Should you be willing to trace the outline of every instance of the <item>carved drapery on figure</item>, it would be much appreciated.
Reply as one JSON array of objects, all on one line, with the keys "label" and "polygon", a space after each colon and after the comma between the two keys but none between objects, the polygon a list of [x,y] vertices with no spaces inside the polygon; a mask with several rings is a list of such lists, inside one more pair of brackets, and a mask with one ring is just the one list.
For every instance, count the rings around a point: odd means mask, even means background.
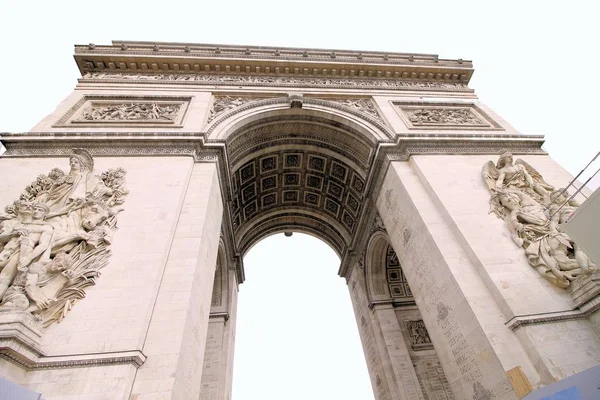
[{"label": "carved drapery on figure", "polygon": [[133,103],[111,104],[101,105],[93,104],[83,111],[77,122],[100,121],[173,121],[177,118],[181,105],[173,104],[161,104],[153,102],[151,103]]},{"label": "carved drapery on figure", "polygon": [[123,203],[128,192],[125,187],[125,171],[121,168],[111,169],[98,175],[94,174],[94,159],[85,149],[73,149],[70,158],[70,169],[69,174],[55,167],[48,175],[41,175],[25,189],[18,200],[5,208],[6,215],[0,215],[0,312],[22,311],[38,317],[46,327],[56,321],[60,322],[77,301],[85,296],[85,289],[94,284],[100,270],[107,264],[110,255],[109,246],[116,228],[118,208]]},{"label": "carved drapery on figure", "polygon": [[524,249],[529,262],[543,277],[561,288],[567,288],[576,277],[583,272],[591,272],[597,268],[586,255],[561,228],[560,224],[565,223],[579,205],[575,200],[569,200],[568,193],[545,182],[540,173],[527,163],[520,159],[513,163],[512,153],[503,153],[495,165],[491,160],[482,167],[483,178],[491,193],[491,210],[500,218],[505,220],[514,242]]}]

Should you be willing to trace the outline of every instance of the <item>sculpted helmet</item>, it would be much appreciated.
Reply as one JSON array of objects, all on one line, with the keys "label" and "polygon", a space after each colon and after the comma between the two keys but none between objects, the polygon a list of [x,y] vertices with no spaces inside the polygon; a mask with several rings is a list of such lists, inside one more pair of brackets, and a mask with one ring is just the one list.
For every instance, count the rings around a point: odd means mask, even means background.
[{"label": "sculpted helmet", "polygon": [[77,148],[72,150],[71,158],[76,158],[85,168],[88,172],[92,171],[94,167],[94,163],[93,158],[90,153],[86,150],[84,149]]},{"label": "sculpted helmet", "polygon": [[48,214],[50,212],[50,208],[45,204],[40,202],[36,202],[31,205],[35,208],[40,208],[44,210],[45,212],[45,214]]}]

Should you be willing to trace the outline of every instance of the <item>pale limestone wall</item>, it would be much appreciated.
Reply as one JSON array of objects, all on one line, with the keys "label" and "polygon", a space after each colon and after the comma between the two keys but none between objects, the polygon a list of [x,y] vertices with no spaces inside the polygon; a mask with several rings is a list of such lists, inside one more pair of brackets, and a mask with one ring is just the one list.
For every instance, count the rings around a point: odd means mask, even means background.
[{"label": "pale limestone wall", "polygon": [[371,313],[368,307],[368,301],[366,295],[366,285],[363,271],[357,266],[355,266],[348,284],[351,299],[364,353],[374,394],[376,400],[395,400],[401,398],[396,388],[391,385],[386,374],[386,369],[384,365],[384,361],[380,353],[378,341],[376,336],[381,334],[375,331]]},{"label": "pale limestone wall", "polygon": [[[194,400],[198,398],[211,292],[222,214],[221,194],[215,164],[194,164],[192,157],[104,157],[95,157],[96,172],[120,166],[127,170],[127,187],[130,191],[119,217],[118,229],[111,247],[113,256],[94,287],[87,289],[86,297],[77,303],[62,322],[49,327],[42,337],[42,350],[48,355],[73,355],[140,350],[148,357],[145,364],[138,370],[132,365],[109,365],[81,368],[40,370],[27,373],[6,361],[0,361],[0,373],[5,377],[42,393],[45,398],[112,399],[127,399],[132,392],[137,400],[159,396]],[[0,158],[0,203],[6,205],[17,199],[23,188],[39,175],[57,166],[68,170],[68,158]]]},{"label": "pale limestone wall", "polygon": [[86,367],[70,369],[60,369],[33,371],[28,373],[27,382],[22,385],[42,394],[42,398],[46,400],[130,400],[131,385],[137,369],[131,365],[115,365],[99,367]]},{"label": "pale limestone wall", "polygon": [[600,342],[590,321],[584,319],[533,325],[528,325],[518,328],[515,333],[522,343],[531,359],[540,373],[544,372],[550,375],[552,379],[559,380],[592,367],[600,363]]},{"label": "pale limestone wall", "polygon": [[[116,88],[109,85],[99,84],[101,85],[81,85],[62,101],[52,113],[43,119],[31,129],[31,132],[73,131],[82,132],[134,132],[197,132],[201,131],[207,119],[211,97],[211,92],[204,89],[161,86],[130,88]],[[167,101],[171,98],[191,97],[181,127],[175,127],[167,125],[150,127],[143,124],[133,127],[117,127],[113,125],[104,123],[98,123],[93,127],[87,127],[74,125],[71,127],[53,126],[79,102],[85,96],[106,96],[106,100],[117,102],[127,102],[127,99],[147,96],[164,97],[155,101]]]},{"label": "pale limestone wall", "polygon": [[13,382],[21,384],[26,381],[27,371],[13,363],[4,360],[0,360],[0,376]]},{"label": "pale limestone wall", "polygon": [[[409,162],[391,162],[376,204],[398,257],[453,392],[456,398],[471,398],[479,385],[487,390],[493,390],[497,399],[515,399],[515,395],[505,373],[506,369],[520,364],[534,383],[540,381],[536,371],[520,346],[519,342],[504,325],[505,318],[448,225]],[[501,344],[507,347],[494,347],[493,344]]]},{"label": "pale limestone wall", "polygon": [[[505,224],[493,214],[489,214],[489,193],[481,177],[480,168],[491,158],[486,156],[414,156],[411,162],[428,192],[451,227],[455,236],[461,243],[472,264],[501,309],[507,322],[513,317],[541,315],[552,312],[568,312],[574,309],[572,298],[568,290],[558,288],[539,275],[528,263],[524,251],[513,242]],[[600,362],[600,341],[590,321],[580,320],[521,327],[515,332],[546,383],[563,378]],[[519,156],[539,171],[547,182],[558,187],[564,187],[573,178],[548,156]],[[485,330],[491,340],[496,336],[493,330]],[[505,352],[498,347],[500,354]]]},{"label": "pale limestone wall", "polygon": [[222,349],[224,345],[223,339],[224,339],[225,317],[210,318],[204,355],[203,370],[201,380],[202,384],[200,398],[202,400],[217,400],[220,398],[219,393],[220,379],[222,376],[221,365],[223,361],[221,357],[223,352]]},{"label": "pale limestone wall", "polygon": [[177,399],[198,399],[200,393],[202,365],[208,327],[212,287],[216,264],[223,207],[215,163],[194,164],[175,234],[175,239],[170,250],[143,350],[148,358],[146,362],[137,372],[132,392],[137,400],[150,399],[160,396]]},{"label": "pale limestone wall", "polygon": [[229,277],[229,311],[230,315],[228,320],[225,325],[223,340],[222,354],[221,358],[223,362],[221,366],[221,374],[222,378],[220,384],[220,392],[221,396],[219,400],[231,400],[232,394],[234,359],[235,340],[236,334],[237,309],[238,297],[238,283],[234,271],[230,270]]},{"label": "pale limestone wall", "polygon": [[392,305],[374,305],[373,312],[374,319],[383,337],[383,353],[389,357],[390,362],[389,366],[393,374],[395,383],[399,387],[401,398],[406,399],[424,399],[416,374],[413,367],[409,352],[408,345],[402,332],[399,322]]},{"label": "pale limestone wall", "polygon": [[437,355],[434,348],[416,350],[411,347],[410,334],[407,329],[406,321],[410,321],[423,320],[417,307],[411,306],[409,307],[399,307],[394,310],[399,324],[399,330],[405,341],[415,373],[419,382],[424,398],[430,400],[454,400],[454,397]]},{"label": "pale limestone wall", "polygon": [[[118,228],[111,246],[112,256],[108,265],[97,280],[97,285],[87,289],[85,299],[76,304],[66,318],[60,323],[49,326],[42,338],[42,350],[49,355],[92,353],[140,349],[144,342],[152,310],[165,265],[165,257],[171,247],[175,228],[180,211],[181,203],[194,164],[191,157],[168,157],[157,159],[142,157],[123,158],[111,157],[95,157],[95,172],[121,166],[127,170],[127,186],[130,191],[118,217]],[[68,171],[68,158],[36,158],[20,159],[0,158],[1,185],[0,202],[3,206],[12,203],[29,183],[39,175],[58,167]]]},{"label": "pale limestone wall", "polygon": [[[508,319],[514,316],[557,311],[571,310],[574,306],[569,292],[552,285],[530,266],[523,250],[514,243],[504,222],[490,212],[490,194],[481,176],[481,167],[490,160],[497,161],[497,156],[457,156],[413,156],[412,161],[416,172],[434,201],[439,205],[440,210],[454,229],[454,233],[466,250],[471,261],[478,267],[478,271],[496,297]],[[572,177],[548,156],[533,156],[514,156],[523,159],[539,171],[548,183],[561,187],[566,186]]]}]

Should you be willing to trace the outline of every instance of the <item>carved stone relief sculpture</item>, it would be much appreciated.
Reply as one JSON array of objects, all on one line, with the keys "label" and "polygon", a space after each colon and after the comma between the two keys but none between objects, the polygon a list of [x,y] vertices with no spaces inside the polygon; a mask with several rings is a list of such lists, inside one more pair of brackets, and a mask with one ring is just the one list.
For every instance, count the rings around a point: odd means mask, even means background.
[{"label": "carved stone relief sculpture", "polygon": [[412,345],[414,349],[427,347],[431,347],[423,345],[431,345],[431,340],[427,330],[423,321],[421,320],[417,320],[415,321],[405,321],[409,337]]},{"label": "carved stone relief sculpture", "polygon": [[251,101],[257,99],[239,97],[235,98],[228,96],[222,97],[217,97],[214,102],[208,118],[207,123],[211,122],[219,116],[228,111],[232,109],[243,105]]},{"label": "carved stone relief sculpture", "polygon": [[491,160],[482,167],[483,178],[491,193],[491,210],[500,218],[505,220],[514,242],[524,250],[530,264],[545,278],[561,288],[568,288],[581,272],[591,272],[598,269],[562,229],[560,224],[565,223],[579,205],[575,200],[569,200],[568,193],[545,182],[540,173],[527,163],[520,159],[513,163],[512,153],[503,153],[495,165]]},{"label": "carved stone relief sculpture", "polygon": [[383,122],[383,120],[377,111],[375,105],[372,100],[366,99],[343,99],[341,100],[331,100],[337,103],[354,109],[358,111],[366,113],[380,121]]},{"label": "carved stone relief sculpture", "polygon": [[105,121],[173,121],[177,118],[181,105],[177,104],[161,104],[153,102],[151,103],[132,103],[110,104],[92,104],[81,113],[80,117],[73,122]]},{"label": "carved stone relief sculpture", "polygon": [[483,121],[468,108],[462,108],[454,109],[450,108],[446,109],[442,108],[422,108],[405,111],[407,114],[410,121],[413,125],[477,125],[488,126],[488,124]]},{"label": "carved stone relief sculpture", "polygon": [[122,168],[110,169],[97,175],[94,170],[94,159],[85,149],[73,149],[70,158],[70,171],[66,173],[57,167],[45,175],[41,175],[25,188],[19,199],[5,208],[6,214],[0,214],[0,312],[23,312],[31,314],[46,326],[61,321],[77,301],[85,296],[85,289],[94,284],[100,270],[107,265],[110,254],[109,247],[116,229],[118,208],[124,201],[128,191],[125,187],[125,172]]},{"label": "carved stone relief sculpture", "polygon": [[476,104],[448,103],[414,102],[393,102],[406,125],[407,129],[422,130],[433,130],[437,129],[452,130],[506,130]]},{"label": "carved stone relief sculpture", "polygon": [[279,76],[266,76],[214,75],[189,73],[183,74],[155,74],[121,73],[89,72],[82,77],[88,80],[120,80],[180,82],[193,82],[197,84],[212,84],[216,82],[222,85],[237,85],[241,84],[267,86],[291,86],[295,85],[310,86],[320,86],[384,88],[415,90],[450,90],[465,91],[469,90],[467,85],[463,82],[428,82],[407,80],[381,79],[337,78],[310,78]]}]

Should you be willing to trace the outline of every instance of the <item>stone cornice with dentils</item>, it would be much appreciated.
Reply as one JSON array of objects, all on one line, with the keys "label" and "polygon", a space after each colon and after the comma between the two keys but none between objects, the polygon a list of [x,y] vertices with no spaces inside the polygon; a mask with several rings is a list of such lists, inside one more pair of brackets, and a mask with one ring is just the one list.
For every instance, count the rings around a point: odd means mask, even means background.
[{"label": "stone cornice with dentils", "polygon": [[322,49],[310,49],[200,44],[113,41],[113,45],[75,45],[75,59],[82,75],[89,72],[127,72],[182,73],[186,72],[228,74],[268,74],[280,76],[313,77],[359,77],[363,78],[400,79],[435,82],[455,82],[468,83],[474,71],[471,61],[442,59],[436,55],[422,54]]}]

